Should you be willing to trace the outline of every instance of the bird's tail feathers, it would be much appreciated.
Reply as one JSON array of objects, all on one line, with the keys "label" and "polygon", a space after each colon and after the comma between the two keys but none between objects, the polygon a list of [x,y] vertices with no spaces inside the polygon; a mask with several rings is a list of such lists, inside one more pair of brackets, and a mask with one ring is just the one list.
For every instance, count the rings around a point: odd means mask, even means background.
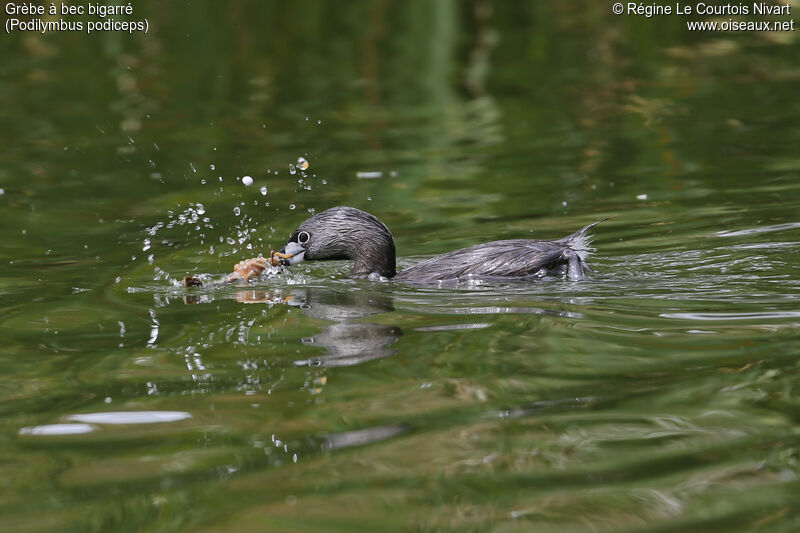
[{"label": "bird's tail feathers", "polygon": [[590,224],[580,229],[567,237],[558,240],[557,242],[568,247],[576,252],[582,261],[585,261],[589,254],[593,252],[594,248],[591,245],[592,236],[588,232],[595,226],[608,219],[609,217],[603,219]]}]

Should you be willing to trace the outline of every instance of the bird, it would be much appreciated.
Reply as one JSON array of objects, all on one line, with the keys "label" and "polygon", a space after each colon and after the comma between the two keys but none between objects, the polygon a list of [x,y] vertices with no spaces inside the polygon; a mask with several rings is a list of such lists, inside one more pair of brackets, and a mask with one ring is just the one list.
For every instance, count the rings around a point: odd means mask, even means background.
[{"label": "bird", "polygon": [[411,284],[431,284],[446,281],[487,280],[530,280],[553,276],[579,282],[594,272],[586,261],[591,252],[589,231],[604,219],[585,226],[569,236],[554,240],[510,239],[478,244],[429,258],[397,272],[395,241],[389,228],[376,216],[353,207],[336,206],[314,215],[300,224],[280,251],[274,253],[284,265],[295,265],[306,260],[350,260],[354,262],[350,277],[358,278],[379,276],[391,280]]}]

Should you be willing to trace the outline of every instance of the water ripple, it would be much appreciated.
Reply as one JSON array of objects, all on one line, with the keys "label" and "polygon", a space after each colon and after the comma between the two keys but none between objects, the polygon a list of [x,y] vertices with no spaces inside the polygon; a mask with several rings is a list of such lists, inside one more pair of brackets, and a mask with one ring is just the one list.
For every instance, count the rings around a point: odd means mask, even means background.
[{"label": "water ripple", "polygon": [[800,317],[800,311],[785,311],[783,312],[762,312],[740,313],[663,313],[658,316],[665,318],[675,318],[685,320],[754,320],[780,318],[791,318]]},{"label": "water ripple", "polygon": [[766,226],[761,226],[742,230],[730,231],[720,231],[716,234],[721,237],[729,237],[749,235],[781,231],[800,228],[800,222],[793,222],[791,223],[785,223]]}]

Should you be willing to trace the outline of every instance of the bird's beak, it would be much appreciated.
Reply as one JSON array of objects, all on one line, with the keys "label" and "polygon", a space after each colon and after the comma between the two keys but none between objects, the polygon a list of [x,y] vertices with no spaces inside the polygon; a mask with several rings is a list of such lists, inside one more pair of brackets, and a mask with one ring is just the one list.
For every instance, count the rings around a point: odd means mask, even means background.
[{"label": "bird's beak", "polygon": [[294,242],[290,242],[278,252],[273,252],[274,256],[281,258],[283,260],[283,264],[290,265],[298,264],[304,260],[305,249],[299,244]]}]

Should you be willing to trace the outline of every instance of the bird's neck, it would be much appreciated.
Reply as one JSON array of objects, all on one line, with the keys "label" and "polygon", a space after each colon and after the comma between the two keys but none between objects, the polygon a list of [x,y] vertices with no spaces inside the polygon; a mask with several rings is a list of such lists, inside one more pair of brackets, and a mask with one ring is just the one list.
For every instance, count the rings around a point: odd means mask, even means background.
[{"label": "bird's neck", "polygon": [[362,243],[358,248],[352,252],[351,257],[354,261],[354,266],[350,277],[365,277],[374,272],[388,278],[393,278],[396,274],[396,254],[393,239],[392,242],[378,241],[371,241],[366,243]]}]

